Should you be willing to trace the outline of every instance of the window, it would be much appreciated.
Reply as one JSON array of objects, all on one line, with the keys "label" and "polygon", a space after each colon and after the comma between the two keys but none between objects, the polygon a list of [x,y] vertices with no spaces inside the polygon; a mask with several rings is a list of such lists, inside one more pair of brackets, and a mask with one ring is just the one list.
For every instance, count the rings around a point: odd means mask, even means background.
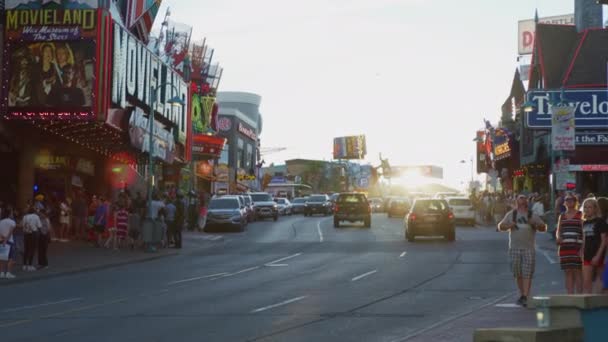
[{"label": "window", "polygon": [[253,147],[251,144],[247,144],[247,149],[246,147],[247,154],[246,152],[245,167],[248,172],[252,167],[253,151]]},{"label": "window", "polygon": [[243,160],[244,158],[244,142],[243,140],[239,138],[237,141],[238,150],[237,151],[237,168],[243,168],[244,164]]},{"label": "window", "polygon": [[339,203],[364,203],[366,198],[362,195],[354,194],[349,194],[347,195],[341,195],[338,200]]},{"label": "window", "polygon": [[450,199],[449,202],[450,205],[457,206],[469,206],[471,205],[471,201],[467,199]]},{"label": "window", "polygon": [[219,160],[219,164],[223,164],[228,165],[229,163],[229,146],[230,145],[226,144],[223,149],[220,156]]}]

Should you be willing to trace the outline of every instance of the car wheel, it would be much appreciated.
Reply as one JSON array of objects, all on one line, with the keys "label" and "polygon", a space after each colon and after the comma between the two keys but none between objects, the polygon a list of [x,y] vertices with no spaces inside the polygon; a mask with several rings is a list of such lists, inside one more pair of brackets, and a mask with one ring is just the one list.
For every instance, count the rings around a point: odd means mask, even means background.
[{"label": "car wheel", "polygon": [[365,219],[364,222],[364,227],[367,228],[371,228],[371,217],[369,217]]},{"label": "car wheel", "polygon": [[335,228],[339,228],[340,226],[340,221],[338,219],[334,218],[334,226]]},{"label": "car wheel", "polygon": [[455,231],[456,230],[453,229],[449,230],[446,236],[446,240],[451,242],[455,241]]}]

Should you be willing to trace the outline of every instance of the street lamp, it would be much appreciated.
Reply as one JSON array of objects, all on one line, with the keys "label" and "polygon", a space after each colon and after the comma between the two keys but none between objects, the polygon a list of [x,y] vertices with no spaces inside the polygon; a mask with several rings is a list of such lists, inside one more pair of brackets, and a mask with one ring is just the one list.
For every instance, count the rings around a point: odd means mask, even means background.
[{"label": "street lamp", "polygon": [[[175,85],[167,83],[159,85],[152,90],[150,95],[148,129],[149,146],[148,147],[148,178],[147,215],[147,221],[144,225],[144,232],[147,232],[149,240],[148,250],[154,253],[155,249],[151,243],[154,241],[152,232],[155,226],[153,217],[152,198],[152,194],[154,187],[154,113],[158,103],[158,91],[163,87],[171,86],[171,87],[177,94],[179,91]],[[183,106],[184,102],[180,97],[174,96],[166,102],[173,106]]]},{"label": "street lamp", "polygon": [[[471,168],[471,177],[470,181],[469,190],[472,190],[474,179],[474,166],[473,157],[470,158]],[[468,162],[465,160],[461,160],[460,162],[461,164],[465,164]]]}]

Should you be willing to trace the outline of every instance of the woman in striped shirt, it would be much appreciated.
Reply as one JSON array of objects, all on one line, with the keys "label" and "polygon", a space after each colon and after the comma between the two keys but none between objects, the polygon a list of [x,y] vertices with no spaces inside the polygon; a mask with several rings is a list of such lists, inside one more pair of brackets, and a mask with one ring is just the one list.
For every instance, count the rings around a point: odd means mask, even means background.
[{"label": "woman in striped shirt", "polygon": [[583,223],[582,214],[578,209],[578,203],[576,197],[571,194],[567,194],[564,200],[566,211],[559,216],[558,227],[556,234],[557,243],[559,247],[558,251],[560,259],[561,268],[565,273],[565,284],[568,294],[582,293],[582,266],[581,249],[583,241]]}]

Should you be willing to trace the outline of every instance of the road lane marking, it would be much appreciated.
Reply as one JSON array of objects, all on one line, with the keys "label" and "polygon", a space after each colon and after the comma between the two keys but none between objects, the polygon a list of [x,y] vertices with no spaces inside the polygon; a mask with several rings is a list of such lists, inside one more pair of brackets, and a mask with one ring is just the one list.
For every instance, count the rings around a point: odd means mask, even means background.
[{"label": "road lane marking", "polygon": [[191,278],[175,281],[168,283],[169,286],[183,283],[190,282],[203,279],[212,278],[228,274],[229,273],[223,272],[225,273],[220,273]]},{"label": "road lane marking", "polygon": [[300,301],[308,297],[309,296],[302,296],[294,298],[293,298],[279,303],[260,308],[251,311],[251,313],[257,313],[271,309],[282,306],[290,304],[295,302]]},{"label": "road lane marking", "polygon": [[324,240],[324,238],[322,230],[320,224],[321,224],[321,220],[317,222],[317,229],[319,237],[320,242],[323,242]]},{"label": "road lane marking", "polygon": [[259,269],[260,267],[261,266],[256,266],[254,267],[253,267],[241,270],[233,273],[229,273],[222,275],[220,275],[216,277],[211,279],[212,281],[224,278],[229,277],[240,274],[248,272]]},{"label": "road lane marking", "polygon": [[286,267],[290,265],[286,264],[266,264],[263,266],[270,267]]},{"label": "road lane marking", "polygon": [[352,282],[357,281],[373,274],[377,272],[377,270],[373,270],[373,271],[368,272],[355,277],[351,279]]},{"label": "road lane marking", "polygon": [[270,265],[278,263],[284,261],[292,259],[301,255],[303,254],[301,253],[295,253],[297,254],[290,255],[290,256],[279,259],[267,263],[264,265]]},{"label": "road lane marking", "polygon": [[537,244],[535,246],[536,250],[542,254],[547,259],[550,264],[556,264],[557,262],[549,253],[548,251],[543,250],[539,248]]},{"label": "road lane marking", "polygon": [[500,304],[496,304],[495,307],[508,308],[519,308],[522,306],[512,303],[502,303]]},{"label": "road lane marking", "polygon": [[64,304],[84,300],[84,298],[79,297],[77,298],[72,298],[53,302],[49,302],[35,305],[22,306],[16,308],[6,309],[0,312],[4,313],[7,313],[30,309],[35,308],[43,307],[53,305]]},{"label": "road lane marking", "polygon": [[402,258],[406,256],[407,252],[405,251],[398,257],[401,258]]}]

